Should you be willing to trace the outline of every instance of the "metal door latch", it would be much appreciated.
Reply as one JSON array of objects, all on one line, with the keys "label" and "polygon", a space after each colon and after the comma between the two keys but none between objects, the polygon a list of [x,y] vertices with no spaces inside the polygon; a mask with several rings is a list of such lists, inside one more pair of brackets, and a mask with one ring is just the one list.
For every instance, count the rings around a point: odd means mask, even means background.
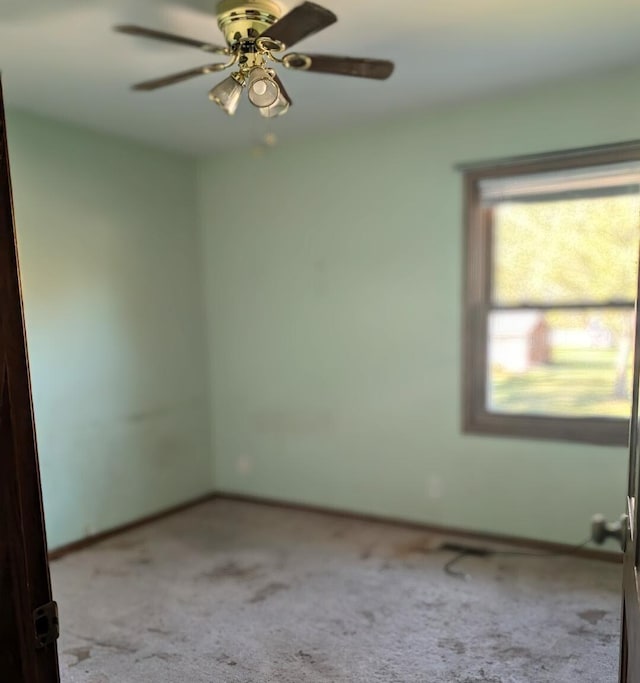
[{"label": "metal door latch", "polygon": [[625,550],[628,533],[628,515],[624,514],[620,517],[619,521],[611,522],[607,522],[604,516],[600,514],[597,514],[592,517],[591,530],[591,538],[594,543],[601,545],[609,538],[614,538],[618,540],[623,551]]},{"label": "metal door latch", "polygon": [[57,603],[53,601],[36,609],[33,614],[36,643],[36,648],[42,648],[56,641],[59,636],[59,623]]}]

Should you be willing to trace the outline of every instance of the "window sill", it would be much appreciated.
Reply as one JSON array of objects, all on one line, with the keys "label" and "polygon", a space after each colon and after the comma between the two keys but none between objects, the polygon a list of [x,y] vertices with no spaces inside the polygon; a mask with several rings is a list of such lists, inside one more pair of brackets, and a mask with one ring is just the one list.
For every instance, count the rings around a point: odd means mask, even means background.
[{"label": "window sill", "polygon": [[464,416],[463,433],[489,436],[585,443],[589,444],[628,447],[629,420],[610,418],[558,418],[530,415],[517,415],[483,412],[478,414]]}]

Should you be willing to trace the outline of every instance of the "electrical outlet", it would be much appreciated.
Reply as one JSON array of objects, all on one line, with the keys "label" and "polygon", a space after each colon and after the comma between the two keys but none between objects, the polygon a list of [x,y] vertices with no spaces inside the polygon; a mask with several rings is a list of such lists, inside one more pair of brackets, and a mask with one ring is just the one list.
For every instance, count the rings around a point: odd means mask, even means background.
[{"label": "electrical outlet", "polygon": [[241,475],[246,476],[250,474],[253,468],[253,462],[251,458],[247,456],[239,456],[236,460],[236,469],[237,473]]}]

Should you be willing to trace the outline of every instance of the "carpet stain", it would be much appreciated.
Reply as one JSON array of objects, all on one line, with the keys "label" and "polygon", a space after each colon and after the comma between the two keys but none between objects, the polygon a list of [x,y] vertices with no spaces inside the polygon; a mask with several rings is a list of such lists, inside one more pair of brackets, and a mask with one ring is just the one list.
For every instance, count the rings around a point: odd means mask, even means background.
[{"label": "carpet stain", "polygon": [[495,677],[487,678],[485,673],[481,671],[479,678],[475,677],[467,677],[463,679],[457,679],[457,683],[503,683],[503,680]]},{"label": "carpet stain", "polygon": [[440,547],[440,541],[436,538],[429,535],[395,547],[394,552],[395,557],[406,557],[415,554],[429,554],[435,552]]},{"label": "carpet stain", "polygon": [[65,654],[69,654],[77,658],[75,663],[69,665],[69,668],[76,666],[82,662],[85,661],[91,657],[91,647],[78,647],[63,651]]},{"label": "carpet stain", "polygon": [[130,575],[128,571],[121,569],[99,568],[92,572],[93,577],[104,576],[115,577],[120,578],[127,577]]},{"label": "carpet stain", "polygon": [[437,600],[433,601],[420,601],[415,603],[414,606],[422,610],[436,610],[441,608],[446,607],[447,603],[445,600]]},{"label": "carpet stain", "polygon": [[249,604],[253,604],[261,602],[281,591],[288,590],[291,586],[280,582],[272,582],[255,592],[253,596],[248,601]]},{"label": "carpet stain", "polygon": [[144,541],[139,539],[128,539],[124,538],[116,541],[112,541],[104,546],[104,549],[109,550],[127,550],[139,547],[143,545]]},{"label": "carpet stain", "polygon": [[584,626],[580,626],[579,628],[572,629],[567,632],[569,635],[576,636],[583,638],[588,637],[592,635],[591,631]]},{"label": "carpet stain", "polygon": [[148,632],[163,635],[168,635],[166,636],[172,635],[172,632],[170,631],[158,628],[149,627],[147,630]]},{"label": "carpet stain", "polygon": [[182,658],[181,654],[174,653],[170,653],[161,652],[157,653],[153,653],[138,660],[141,661],[151,659],[159,659],[166,662],[178,660]]},{"label": "carpet stain", "polygon": [[615,641],[618,641],[620,637],[618,634],[599,634],[598,637],[603,645],[607,645]]},{"label": "carpet stain", "polygon": [[370,625],[372,625],[376,622],[375,616],[371,611],[365,610],[360,612],[361,615],[367,620]]},{"label": "carpet stain", "polygon": [[304,650],[299,650],[296,654],[296,656],[300,659],[309,663],[310,664],[315,664],[315,661],[312,655],[303,651]]},{"label": "carpet stain", "polygon": [[223,664],[230,666],[236,666],[237,662],[230,657],[224,653],[219,656],[216,659],[217,662]]},{"label": "carpet stain", "polygon": [[513,646],[505,648],[496,648],[501,658],[512,659],[522,658],[525,659],[533,659],[533,654],[528,648],[520,646]]},{"label": "carpet stain", "polygon": [[607,615],[607,611],[594,609],[592,610],[587,610],[577,613],[577,616],[592,625],[596,625],[601,619]]},{"label": "carpet stain", "polygon": [[100,647],[105,649],[109,649],[119,653],[125,653],[129,654],[136,653],[137,649],[125,644],[118,643],[107,641],[99,640],[91,638],[83,638],[92,643],[97,647]]},{"label": "carpet stain", "polygon": [[331,619],[331,623],[335,628],[335,632],[341,632],[342,636],[353,636],[357,634],[357,630],[353,629],[348,629],[347,626],[342,619]]},{"label": "carpet stain", "polygon": [[139,558],[132,560],[131,560],[129,564],[136,566],[144,566],[152,564],[152,560],[151,559],[146,557],[141,557],[143,558]]},{"label": "carpet stain", "polygon": [[372,556],[373,552],[374,546],[369,546],[367,547],[362,549],[359,555],[360,559],[364,561],[368,559]]},{"label": "carpet stain", "polygon": [[231,578],[242,580],[246,580],[255,576],[261,569],[259,565],[247,566],[243,567],[232,561],[230,561],[213,569],[209,572],[204,573],[202,577],[212,580]]},{"label": "carpet stain", "polygon": [[465,644],[461,641],[453,638],[441,638],[438,642],[438,647],[448,650],[458,655],[466,654],[466,648]]}]

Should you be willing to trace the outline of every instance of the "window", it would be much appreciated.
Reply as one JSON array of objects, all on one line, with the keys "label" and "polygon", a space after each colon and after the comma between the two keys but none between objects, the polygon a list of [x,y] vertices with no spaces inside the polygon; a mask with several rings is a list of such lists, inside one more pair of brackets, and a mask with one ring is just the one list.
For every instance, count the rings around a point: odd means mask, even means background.
[{"label": "window", "polygon": [[463,425],[466,432],[625,445],[628,439],[640,230],[640,142],[465,167],[466,253]]}]

